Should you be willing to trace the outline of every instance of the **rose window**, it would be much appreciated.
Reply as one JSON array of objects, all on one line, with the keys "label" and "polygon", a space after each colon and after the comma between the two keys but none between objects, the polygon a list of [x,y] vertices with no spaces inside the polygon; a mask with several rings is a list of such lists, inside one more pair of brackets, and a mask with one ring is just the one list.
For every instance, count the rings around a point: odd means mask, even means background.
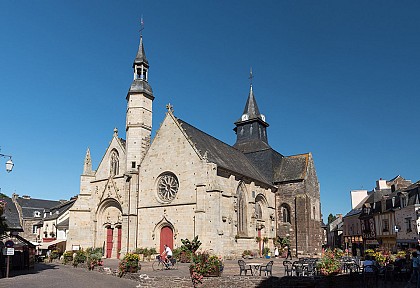
[{"label": "rose window", "polygon": [[177,179],[175,175],[171,174],[165,174],[160,177],[158,181],[158,195],[161,200],[166,202],[171,201],[175,198],[178,191],[179,184]]}]

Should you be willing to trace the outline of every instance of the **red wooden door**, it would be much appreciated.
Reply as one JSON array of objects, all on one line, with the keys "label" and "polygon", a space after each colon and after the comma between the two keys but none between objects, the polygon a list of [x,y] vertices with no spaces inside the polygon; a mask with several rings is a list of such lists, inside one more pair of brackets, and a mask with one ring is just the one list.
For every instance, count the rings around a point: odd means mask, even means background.
[{"label": "red wooden door", "polygon": [[106,254],[106,258],[111,258],[113,245],[113,229],[111,228],[107,228],[107,239]]},{"label": "red wooden door", "polygon": [[164,246],[165,244],[171,248],[172,250],[173,248],[173,230],[168,226],[166,226],[161,229],[160,238],[160,252],[161,254],[164,250]]},{"label": "red wooden door", "polygon": [[117,259],[120,259],[121,243],[122,235],[122,231],[121,227],[118,227],[118,231],[117,246]]}]

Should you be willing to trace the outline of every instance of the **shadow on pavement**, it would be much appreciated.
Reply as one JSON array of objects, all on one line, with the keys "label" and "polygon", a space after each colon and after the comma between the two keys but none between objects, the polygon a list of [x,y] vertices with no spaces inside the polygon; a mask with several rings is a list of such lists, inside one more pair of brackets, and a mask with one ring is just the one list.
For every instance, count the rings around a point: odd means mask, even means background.
[{"label": "shadow on pavement", "polygon": [[58,269],[56,264],[55,264],[35,263],[35,267],[31,269],[11,270],[9,273],[9,278],[17,277],[20,276],[25,275],[36,274],[44,270],[54,269]]}]

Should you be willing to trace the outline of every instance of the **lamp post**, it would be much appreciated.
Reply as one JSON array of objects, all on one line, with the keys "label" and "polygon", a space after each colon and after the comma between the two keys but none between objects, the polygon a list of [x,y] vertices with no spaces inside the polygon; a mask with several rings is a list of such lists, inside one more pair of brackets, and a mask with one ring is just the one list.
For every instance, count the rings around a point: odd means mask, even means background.
[{"label": "lamp post", "polygon": [[0,157],[9,158],[6,162],[6,170],[9,174],[12,171],[14,164],[12,161],[12,156],[3,154],[0,153]]},{"label": "lamp post", "polygon": [[[12,157],[13,156],[2,154],[0,152],[0,157],[9,158],[6,162],[6,170],[9,174],[12,170],[14,165],[11,159]],[[9,253],[5,252],[7,253],[6,272],[6,278],[10,277],[9,276],[9,274],[10,258]],[[9,249],[7,248],[6,248],[4,249]]]}]

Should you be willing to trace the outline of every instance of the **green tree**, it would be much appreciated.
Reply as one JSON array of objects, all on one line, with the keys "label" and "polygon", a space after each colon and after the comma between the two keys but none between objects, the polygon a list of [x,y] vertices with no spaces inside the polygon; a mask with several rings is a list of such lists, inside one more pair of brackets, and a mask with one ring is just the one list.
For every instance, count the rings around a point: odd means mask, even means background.
[{"label": "green tree", "polygon": [[328,217],[328,224],[334,222],[332,221],[336,220],[336,216],[334,216],[334,215],[330,213]]}]

